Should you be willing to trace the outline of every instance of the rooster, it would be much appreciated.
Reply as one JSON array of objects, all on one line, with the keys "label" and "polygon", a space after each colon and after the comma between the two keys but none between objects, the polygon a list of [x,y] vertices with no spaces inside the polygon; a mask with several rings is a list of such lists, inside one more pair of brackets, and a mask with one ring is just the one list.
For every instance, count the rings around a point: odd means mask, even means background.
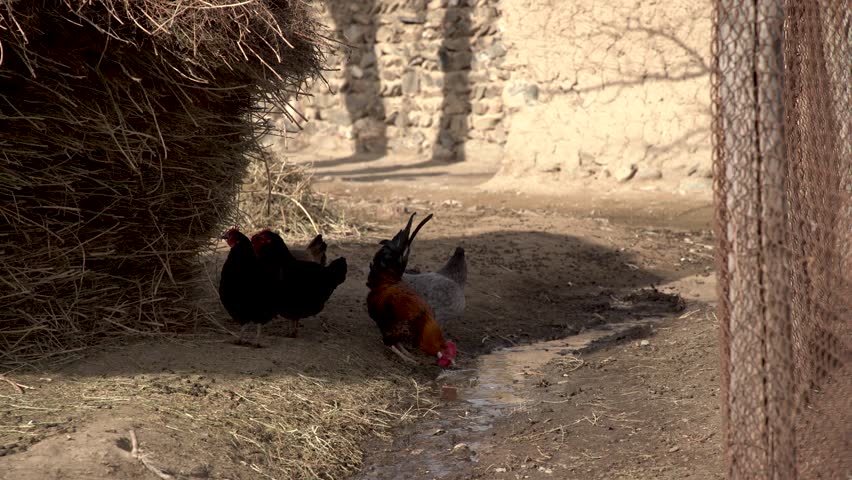
[{"label": "rooster", "polygon": [[444,328],[450,320],[462,317],[466,304],[465,299],[464,288],[467,276],[467,268],[465,258],[465,250],[461,247],[457,247],[453,255],[438,272],[427,272],[423,273],[407,270],[402,279],[410,285],[433,307],[437,322]]},{"label": "rooster", "polygon": [[338,258],[325,267],[318,262],[299,260],[294,256],[280,236],[267,228],[252,236],[251,243],[260,264],[260,276],[264,284],[262,291],[272,299],[275,314],[285,318],[290,322],[289,336],[297,337],[299,320],[316,315],[324,309],[325,304],[338,286],[344,282],[347,272],[347,263],[345,258]]},{"label": "rooster", "polygon": [[367,299],[368,314],[376,323],[382,335],[384,344],[404,361],[411,363],[419,363],[406,348],[405,344],[418,348],[426,354],[437,358],[437,364],[441,367],[449,367],[455,363],[456,347],[454,343],[445,339],[431,307],[422,296],[402,279],[410,252],[411,243],[422,226],[433,217],[430,213],[411,234],[411,226],[415,214],[412,214],[404,230],[400,230],[392,240],[384,240],[380,242],[382,246],[371,262],[367,285],[370,289]]},{"label": "rooster", "polygon": [[230,316],[242,326],[238,343],[242,343],[246,328],[253,324],[257,325],[257,330],[255,344],[259,342],[262,326],[270,321],[275,315],[269,296],[264,295],[261,280],[261,265],[256,257],[250,240],[235,226],[225,232],[222,237],[229,245],[230,251],[221,271],[221,276],[218,290],[220,300]]}]

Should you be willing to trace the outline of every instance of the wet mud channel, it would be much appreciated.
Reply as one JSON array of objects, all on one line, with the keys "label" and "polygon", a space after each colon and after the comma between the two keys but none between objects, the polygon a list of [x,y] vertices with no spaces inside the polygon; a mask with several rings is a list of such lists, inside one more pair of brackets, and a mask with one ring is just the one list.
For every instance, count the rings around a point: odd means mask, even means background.
[{"label": "wet mud channel", "polygon": [[436,379],[436,384],[451,391],[451,398],[443,400],[435,419],[417,422],[416,430],[398,436],[376,461],[367,461],[363,470],[352,478],[364,480],[378,480],[410,478],[449,479],[469,478],[473,469],[489,470],[490,466],[480,464],[480,457],[492,449],[495,423],[502,417],[524,410],[535,402],[529,384],[543,367],[552,362],[558,362],[568,371],[582,365],[579,355],[604,347],[643,337],[649,334],[656,318],[644,318],[640,320],[605,324],[562,339],[541,342],[501,349],[478,357],[475,368],[443,371]]}]

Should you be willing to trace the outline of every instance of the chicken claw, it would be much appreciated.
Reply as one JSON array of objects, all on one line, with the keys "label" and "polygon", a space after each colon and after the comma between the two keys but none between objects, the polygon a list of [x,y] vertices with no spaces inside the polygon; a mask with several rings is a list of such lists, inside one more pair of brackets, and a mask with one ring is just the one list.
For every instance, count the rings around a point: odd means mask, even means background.
[{"label": "chicken claw", "polygon": [[244,340],[244,338],[246,329],[248,328],[249,324],[243,324],[240,329],[239,335],[237,339],[231,343],[235,345],[244,345],[248,343]]},{"label": "chicken claw", "polygon": [[258,323],[257,326],[255,340],[254,344],[258,347],[262,347],[260,340],[262,326],[263,325]]},{"label": "chicken claw", "polygon": [[398,345],[394,345],[389,347],[391,351],[392,351],[397,355],[404,361],[410,363],[415,364],[419,363],[409,356],[407,356],[400,351]]},{"label": "chicken claw", "polygon": [[298,335],[299,320],[290,320],[292,319],[288,320],[288,327],[289,333],[288,331],[287,337],[292,338],[296,338]]},{"label": "chicken claw", "polygon": [[397,344],[397,347],[400,351],[402,353],[410,359],[415,362],[419,364],[421,362],[412,354],[400,343],[401,344]]}]

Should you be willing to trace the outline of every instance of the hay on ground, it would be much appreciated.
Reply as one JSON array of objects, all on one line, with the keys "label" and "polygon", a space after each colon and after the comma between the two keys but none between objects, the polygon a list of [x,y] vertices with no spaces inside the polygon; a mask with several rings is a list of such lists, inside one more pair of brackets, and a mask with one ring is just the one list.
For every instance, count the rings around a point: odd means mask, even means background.
[{"label": "hay on ground", "polygon": [[307,165],[289,163],[284,159],[264,152],[262,160],[249,165],[246,180],[242,187],[238,204],[243,225],[247,231],[268,227],[275,229],[292,238],[308,239],[319,233],[340,237],[356,236],[360,233],[355,225],[348,221],[344,213],[331,202],[328,196],[317,192],[312,188],[313,172]]},{"label": "hay on ground", "polygon": [[148,443],[146,450],[158,464],[172,471],[186,471],[199,464],[209,464],[218,478],[262,478],[295,479],[342,478],[359,470],[368,438],[389,438],[390,430],[429,415],[436,405],[418,384],[392,367],[382,377],[368,378],[369,365],[345,364],[335,371],[300,374],[282,366],[270,374],[233,376],[214,372],[199,374],[165,373],[152,374],[114,373],[37,384],[41,394],[9,397],[0,396],[0,421],[7,428],[0,428],[0,450],[6,454],[19,453],[45,438],[78,427],[81,420],[101,412],[116,418],[132,416],[142,439],[161,438],[161,442]]},{"label": "hay on ground", "polygon": [[236,195],[252,156],[260,153],[258,139],[266,133],[266,123],[256,105],[280,105],[289,97],[301,92],[307,78],[319,75],[327,45],[310,6],[303,2],[276,1],[166,0],[50,0],[39,2],[0,2],[0,303],[0,370],[27,362],[56,360],[114,334],[170,332],[192,329],[203,313],[193,301],[199,254],[236,214]]}]

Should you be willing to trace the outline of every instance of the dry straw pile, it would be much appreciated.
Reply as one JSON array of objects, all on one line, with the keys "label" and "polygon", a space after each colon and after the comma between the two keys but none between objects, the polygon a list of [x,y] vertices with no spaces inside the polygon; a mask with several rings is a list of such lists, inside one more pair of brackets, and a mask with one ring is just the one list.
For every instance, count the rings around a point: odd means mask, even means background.
[{"label": "dry straw pile", "polygon": [[199,266],[198,257],[236,209],[236,193],[266,126],[254,105],[283,103],[284,98],[300,93],[306,79],[319,74],[327,46],[310,5],[284,0],[249,0],[238,2],[215,0],[64,0],[28,1],[0,0],[0,304],[0,368],[35,361],[55,360],[115,333],[179,331],[194,326],[200,311],[192,299]]},{"label": "dry straw pile", "polygon": [[266,227],[274,227],[286,235],[295,239],[296,243],[307,238],[311,238],[318,233],[330,234],[337,237],[356,236],[361,233],[356,226],[347,220],[344,212],[334,207],[328,196],[312,189],[313,175],[312,169],[303,164],[288,163],[285,158],[275,156],[264,152],[260,161],[251,163],[248,168],[245,181],[241,189],[238,205],[241,225],[247,232]]}]

